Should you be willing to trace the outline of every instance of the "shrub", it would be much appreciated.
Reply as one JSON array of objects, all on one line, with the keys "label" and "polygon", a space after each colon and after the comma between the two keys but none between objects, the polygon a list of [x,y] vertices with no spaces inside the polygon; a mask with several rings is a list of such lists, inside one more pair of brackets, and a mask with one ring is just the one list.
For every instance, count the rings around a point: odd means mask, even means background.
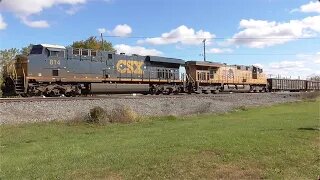
[{"label": "shrub", "polygon": [[109,111],[107,111],[102,108],[97,106],[91,109],[87,117],[81,119],[88,123],[97,124],[117,123],[128,123],[135,122],[139,120],[138,116],[131,108],[124,106],[121,107],[121,106],[115,108]]},{"label": "shrub", "polygon": [[319,91],[315,91],[313,92],[304,92],[300,94],[301,99],[306,100],[313,100],[320,96],[320,92]]},{"label": "shrub", "polygon": [[238,107],[237,106],[236,111],[247,111],[249,109],[245,106],[243,105]]},{"label": "shrub", "polygon": [[104,109],[100,107],[95,107],[91,109],[90,110],[88,119],[87,117],[87,122],[92,123],[102,123],[107,122],[107,118],[106,113]]},{"label": "shrub", "polygon": [[112,110],[108,113],[107,114],[108,118],[110,123],[125,123],[136,122],[138,119],[138,117],[136,113],[130,108],[126,106],[122,106],[124,107],[117,107]]},{"label": "shrub", "polygon": [[[3,78],[2,78],[2,75],[0,74],[0,97],[2,97],[3,94],[3,92],[2,92],[2,86],[3,86]],[[1,73],[1,72],[0,72]]]}]

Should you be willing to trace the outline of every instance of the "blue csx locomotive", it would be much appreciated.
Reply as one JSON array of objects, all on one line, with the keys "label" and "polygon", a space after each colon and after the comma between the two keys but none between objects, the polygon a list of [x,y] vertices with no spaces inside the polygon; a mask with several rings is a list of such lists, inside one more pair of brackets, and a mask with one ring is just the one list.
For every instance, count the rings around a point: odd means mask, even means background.
[{"label": "blue csx locomotive", "polygon": [[134,55],[128,56],[124,54],[116,54],[113,52],[99,51],[84,49],[67,48],[55,45],[42,44],[33,46],[28,58],[18,58],[15,67],[14,77],[7,77],[5,91],[8,92],[14,92],[18,94],[56,96],[62,95],[71,96],[82,94],[97,93],[161,93],[182,92],[183,84],[181,79],[179,70],[180,66],[184,64],[184,60],[153,56],[144,56]]}]

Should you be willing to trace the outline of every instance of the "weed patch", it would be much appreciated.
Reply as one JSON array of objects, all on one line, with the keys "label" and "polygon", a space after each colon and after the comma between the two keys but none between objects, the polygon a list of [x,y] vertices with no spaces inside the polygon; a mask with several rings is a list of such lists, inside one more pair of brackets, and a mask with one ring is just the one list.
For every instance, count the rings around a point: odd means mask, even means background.
[{"label": "weed patch", "polygon": [[319,91],[315,91],[313,92],[304,92],[300,94],[301,99],[304,100],[313,100],[315,101],[319,96],[320,98],[320,93]]},{"label": "weed patch", "polygon": [[124,106],[118,106],[111,110],[104,110],[103,108],[99,107],[95,107],[91,109],[90,108],[89,114],[83,117],[77,118],[76,122],[86,122],[92,124],[99,124],[118,123],[131,123],[139,121],[140,119],[136,112],[134,112],[131,108]]}]

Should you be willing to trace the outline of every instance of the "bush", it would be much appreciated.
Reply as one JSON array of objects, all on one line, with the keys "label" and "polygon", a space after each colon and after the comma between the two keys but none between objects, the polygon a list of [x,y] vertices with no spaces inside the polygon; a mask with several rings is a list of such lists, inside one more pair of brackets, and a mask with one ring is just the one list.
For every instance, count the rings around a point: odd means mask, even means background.
[{"label": "bush", "polygon": [[320,92],[319,91],[315,91],[313,92],[304,92],[300,94],[301,99],[306,100],[314,100],[320,96]]},{"label": "bush", "polygon": [[86,122],[96,124],[116,123],[128,123],[135,122],[139,120],[138,116],[131,108],[124,106],[120,107],[120,106],[108,111],[107,111],[100,107],[95,107],[91,109],[90,110],[90,111],[87,118],[84,118]]},{"label": "bush", "polygon": [[106,112],[105,112],[103,108],[99,107],[95,107],[92,109],[90,109],[89,116],[87,120],[88,123],[103,123],[107,122]]},{"label": "bush", "polygon": [[117,107],[110,111],[107,115],[110,123],[125,123],[136,122],[138,120],[138,116],[137,115],[131,108],[124,106],[122,107]]},{"label": "bush", "polygon": [[3,81],[2,75],[0,73],[0,97],[2,97],[3,93],[2,91]]},{"label": "bush", "polygon": [[243,105],[238,107],[234,110],[239,111],[248,111],[248,108],[245,106]]}]

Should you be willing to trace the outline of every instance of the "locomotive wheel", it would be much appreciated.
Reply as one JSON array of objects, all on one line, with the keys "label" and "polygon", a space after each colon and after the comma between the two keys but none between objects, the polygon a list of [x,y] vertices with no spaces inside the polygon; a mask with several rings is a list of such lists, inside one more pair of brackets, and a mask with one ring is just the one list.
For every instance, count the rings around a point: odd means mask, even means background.
[{"label": "locomotive wheel", "polygon": [[221,92],[218,90],[213,90],[212,93],[215,94],[219,94]]},{"label": "locomotive wheel", "polygon": [[202,92],[205,94],[209,94],[211,92],[208,90],[203,90]]}]

